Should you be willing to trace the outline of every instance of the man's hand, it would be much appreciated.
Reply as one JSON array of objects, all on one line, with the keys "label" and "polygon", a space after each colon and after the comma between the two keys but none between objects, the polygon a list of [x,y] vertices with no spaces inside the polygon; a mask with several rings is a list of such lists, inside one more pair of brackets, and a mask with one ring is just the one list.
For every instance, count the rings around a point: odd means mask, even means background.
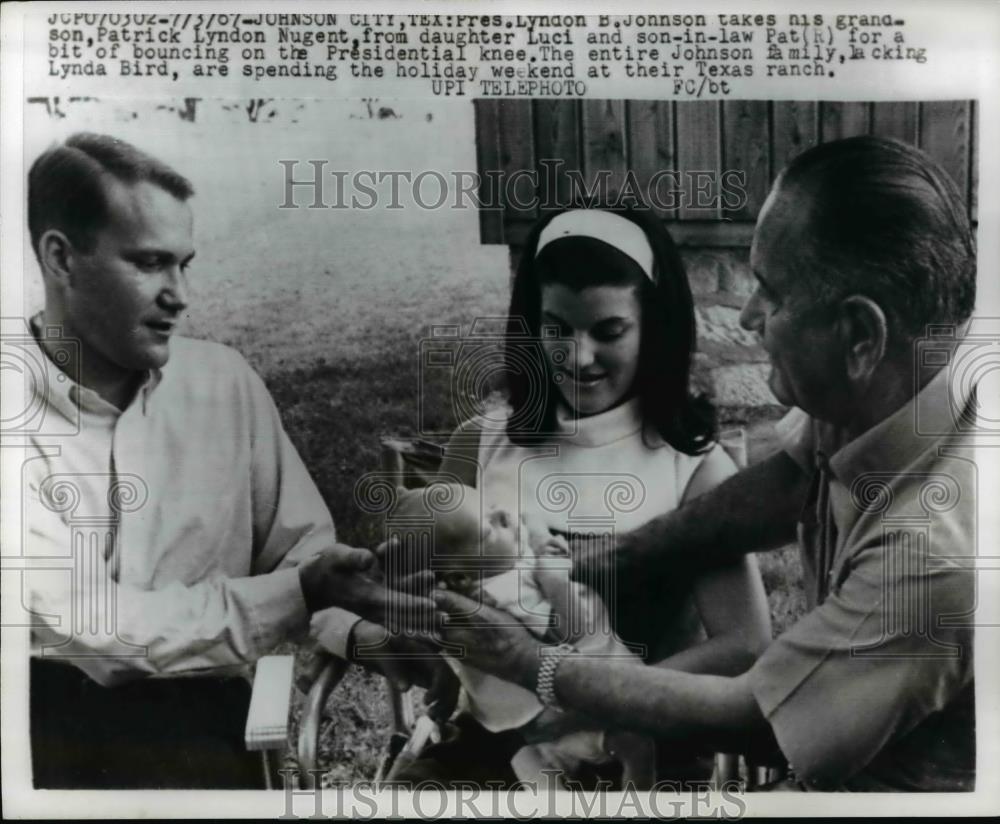
[{"label": "man's hand", "polygon": [[436,719],[444,721],[453,713],[457,702],[459,686],[457,677],[436,649],[410,637],[389,633],[387,628],[362,619],[352,628],[348,647],[350,660],[383,675],[401,691],[407,691],[413,684],[427,689],[424,699]]},{"label": "man's hand", "polygon": [[334,606],[342,608],[390,629],[429,627],[433,624],[434,605],[428,597],[387,589],[383,582],[381,573],[375,564],[375,556],[370,550],[338,544],[328,550],[318,554],[299,566],[300,583],[307,608],[311,613]]},{"label": "man's hand", "polygon": [[375,551],[386,585],[394,589],[421,595],[428,594],[435,584],[435,576],[430,567],[431,559],[429,549],[420,551],[413,547],[406,547],[394,537],[376,547]]},{"label": "man's hand", "polygon": [[536,688],[540,645],[521,622],[506,613],[486,604],[446,590],[435,590],[433,598],[439,610],[445,614],[439,638],[447,644],[459,647],[462,652],[462,661],[504,679],[520,684],[533,692]]}]

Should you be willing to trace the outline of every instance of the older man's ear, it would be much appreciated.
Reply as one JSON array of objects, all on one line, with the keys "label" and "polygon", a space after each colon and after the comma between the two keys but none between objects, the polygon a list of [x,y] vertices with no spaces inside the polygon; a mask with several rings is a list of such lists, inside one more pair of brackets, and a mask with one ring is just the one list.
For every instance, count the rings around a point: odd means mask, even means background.
[{"label": "older man's ear", "polygon": [[870,380],[885,358],[889,343],[889,329],[886,315],[878,304],[870,298],[860,295],[851,295],[841,301],[841,333],[844,346],[846,373],[849,380],[855,383],[865,383]]}]

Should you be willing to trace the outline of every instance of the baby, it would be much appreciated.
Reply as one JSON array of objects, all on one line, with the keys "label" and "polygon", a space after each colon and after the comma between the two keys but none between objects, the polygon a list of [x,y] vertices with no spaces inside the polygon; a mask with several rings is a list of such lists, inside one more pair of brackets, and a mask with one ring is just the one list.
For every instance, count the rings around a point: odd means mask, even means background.
[{"label": "baby", "polygon": [[[401,492],[393,518],[427,522],[433,528],[433,553],[431,567],[445,586],[475,599],[482,592],[539,638],[573,643],[581,653],[639,660],[609,631],[605,607],[595,592],[570,580],[569,548],[564,538],[552,534],[543,524],[526,517],[515,519],[505,510],[493,509],[483,517],[477,490],[456,484],[435,483],[423,489]],[[553,740],[544,740],[521,748],[510,762],[519,780],[540,780],[543,770],[556,771],[562,778],[574,776],[584,764],[598,766],[618,761],[623,767],[622,781],[646,788],[653,784],[653,741],[630,733],[572,729],[572,720],[558,710],[544,707],[533,692],[472,667],[451,656],[445,656],[462,685],[465,705],[476,720],[492,733],[519,728],[527,740],[539,740],[570,722],[571,730]]]}]

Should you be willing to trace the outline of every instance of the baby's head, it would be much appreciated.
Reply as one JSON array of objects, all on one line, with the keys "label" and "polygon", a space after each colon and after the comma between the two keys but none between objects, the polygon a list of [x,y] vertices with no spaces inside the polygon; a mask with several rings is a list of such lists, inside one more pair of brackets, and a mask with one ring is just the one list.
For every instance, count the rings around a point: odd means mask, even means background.
[{"label": "baby's head", "polygon": [[521,553],[518,523],[508,512],[497,509],[483,513],[478,490],[458,484],[437,482],[421,489],[401,491],[395,511],[395,517],[432,520],[434,541],[433,553],[434,565],[446,583],[464,589],[478,582],[512,569]]}]

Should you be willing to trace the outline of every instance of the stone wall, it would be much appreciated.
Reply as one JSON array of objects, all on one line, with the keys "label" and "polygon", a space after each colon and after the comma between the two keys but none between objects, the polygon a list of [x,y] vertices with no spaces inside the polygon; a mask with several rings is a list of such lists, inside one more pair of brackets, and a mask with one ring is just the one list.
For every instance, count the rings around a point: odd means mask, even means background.
[{"label": "stone wall", "polygon": [[775,449],[773,424],[785,411],[775,400],[767,385],[769,369],[767,356],[754,334],[743,329],[739,323],[740,310],[753,289],[754,281],[749,268],[749,251],[746,247],[681,249],[695,301],[698,332],[698,353],[696,357],[695,380],[707,389],[718,407],[723,426],[742,427],[747,431],[748,458],[752,463]]}]

